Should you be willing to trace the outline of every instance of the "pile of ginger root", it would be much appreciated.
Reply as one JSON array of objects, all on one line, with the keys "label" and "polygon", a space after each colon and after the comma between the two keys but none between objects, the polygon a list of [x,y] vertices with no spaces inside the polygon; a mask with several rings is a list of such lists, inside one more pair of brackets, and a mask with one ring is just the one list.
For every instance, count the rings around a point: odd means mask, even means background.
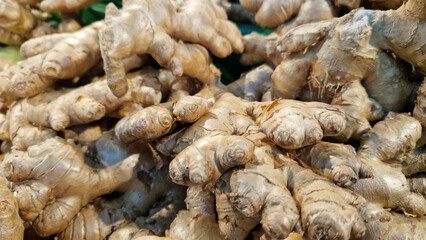
[{"label": "pile of ginger root", "polygon": [[[106,5],[105,18],[80,27],[79,10],[101,1],[91,0],[0,0],[0,44],[19,46],[23,60],[0,61],[0,240],[92,240],[164,240],[228,239],[232,240],[317,239],[323,240],[424,239],[426,224],[426,3],[422,0],[363,1],[347,0],[123,0],[121,9],[111,3]],[[57,30],[38,15],[58,12],[64,19]],[[247,33],[244,27],[249,25],[254,29],[269,29],[269,36],[263,31]],[[217,64],[238,57],[239,61],[226,66]],[[239,78],[227,71],[234,68]]]}]

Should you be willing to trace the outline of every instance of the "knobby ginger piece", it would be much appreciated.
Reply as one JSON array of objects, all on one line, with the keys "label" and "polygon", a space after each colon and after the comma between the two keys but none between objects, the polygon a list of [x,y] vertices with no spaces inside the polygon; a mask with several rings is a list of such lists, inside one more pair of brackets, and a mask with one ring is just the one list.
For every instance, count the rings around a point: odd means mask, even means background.
[{"label": "knobby ginger piece", "polygon": [[121,184],[131,179],[134,167],[138,161],[137,157],[133,155],[111,166],[101,169],[94,169],[85,164],[83,151],[77,146],[58,137],[54,137],[32,146],[25,152],[13,149],[6,156],[1,166],[7,178],[14,183],[13,191],[18,203],[21,217],[27,221],[33,221],[33,227],[39,236],[48,236],[63,231],[71,220],[80,210],[86,204],[97,197],[111,192]]},{"label": "knobby ginger piece", "polygon": [[249,235],[251,231],[255,226],[259,224],[260,220],[260,215],[249,217],[247,217],[236,208],[233,205],[229,200],[227,194],[230,193],[229,177],[225,178],[224,177],[216,182],[216,186],[214,190],[216,203],[216,210],[218,217],[218,222],[221,234],[227,238],[233,240],[244,240]]},{"label": "knobby ginger piece", "polygon": [[278,29],[283,28],[289,29],[292,27],[307,23],[330,19],[333,17],[333,10],[329,2],[324,0],[289,0],[285,1],[277,0],[240,0],[241,5],[250,11],[256,12],[255,20],[260,26],[272,28],[279,26]]},{"label": "knobby ginger piece", "polygon": [[108,201],[101,199],[87,205],[80,210],[70,222],[66,229],[58,235],[57,239],[64,240],[72,240],[95,239],[106,239],[109,234],[113,231],[113,229],[130,221],[126,219],[123,212],[120,207],[121,205],[121,200]]},{"label": "knobby ginger piece", "polygon": [[302,225],[306,235],[311,238],[336,239],[342,239],[359,238],[365,235],[366,228],[364,222],[357,210],[366,204],[365,199],[345,189],[340,188],[325,178],[315,174],[310,170],[302,167],[292,160],[282,158],[284,161],[283,172],[287,177],[288,186],[300,208],[300,214]]},{"label": "knobby ginger piece", "polygon": [[333,181],[337,185],[343,187],[349,187],[358,181],[361,164],[357,159],[355,149],[349,145],[331,143],[322,141],[313,145],[293,151],[288,152],[292,158],[299,161],[303,167],[312,168],[312,171]]},{"label": "knobby ginger piece", "polygon": [[367,230],[365,236],[361,238],[362,240],[373,239],[385,240],[386,239],[422,239],[426,228],[426,220],[424,216],[416,217],[409,216],[395,212],[386,210],[376,205],[372,204],[368,204],[361,210],[364,219],[366,223]]},{"label": "knobby ginger piece", "polygon": [[[127,104],[132,103],[136,103],[144,107],[160,103],[162,96],[162,91],[166,93],[166,89],[170,92],[175,85],[179,83],[180,78],[174,78],[169,71],[169,75],[173,77],[162,82],[155,78],[152,80],[152,72],[157,72],[152,69],[148,68],[131,73],[127,75],[127,79],[132,86],[129,92],[124,96],[119,98],[112,94],[108,87],[107,82],[104,78],[86,85],[70,90],[58,90],[63,93],[58,96],[57,92],[49,93],[56,97],[49,97],[47,92],[40,94],[32,98],[24,99],[19,102],[28,121],[39,126],[48,127],[57,130],[62,130],[70,126],[89,123],[100,119],[106,115],[120,110]],[[52,98],[50,102],[45,103],[43,102],[47,97]],[[195,83],[190,80],[183,80],[189,83]]]},{"label": "knobby ginger piece", "polygon": [[239,136],[215,135],[217,136],[208,136],[195,141],[188,147],[178,154],[171,163],[170,168],[170,175],[175,183],[186,185],[203,184],[216,181],[223,173],[225,171],[233,167],[244,165],[249,160],[250,160],[254,150],[254,144],[246,138]]},{"label": "knobby ginger piece", "polygon": [[54,83],[59,79],[68,79],[82,74],[95,65],[100,59],[100,54],[98,40],[97,31],[103,24],[103,22],[97,22],[74,33],[60,33],[32,39],[26,42],[21,48],[21,54],[28,59],[21,61],[0,73],[0,81],[4,83],[7,87],[0,92],[5,96],[11,96],[7,101],[12,101],[19,97],[27,97],[36,95]]},{"label": "knobby ginger piece", "polygon": [[[164,191],[165,199],[158,199],[158,206],[152,208],[148,217],[140,217],[135,220],[128,216],[124,210],[123,205],[126,200],[124,196],[117,199],[109,200],[99,199],[83,208],[73,219],[65,230],[58,235],[58,239],[63,240],[104,239],[116,240],[121,239],[131,239],[144,234],[149,235],[153,235],[149,228],[159,234],[164,234],[165,230],[169,228],[171,223],[176,216],[177,212],[184,207],[184,191],[180,188]],[[94,228],[94,223],[97,227]]]},{"label": "knobby ginger piece", "polygon": [[62,131],[65,139],[71,139],[75,142],[82,145],[86,146],[93,142],[94,142],[99,139],[102,135],[102,127],[99,125],[80,125],[66,129]]},{"label": "knobby ginger piece", "polygon": [[[385,51],[391,51],[398,57],[412,64],[415,69],[421,73],[425,72],[424,55],[420,54],[424,47],[422,35],[425,35],[421,23],[423,22],[425,5],[424,1],[411,0],[396,10],[381,11],[367,10],[358,10],[339,18],[324,22],[308,24],[294,28],[285,34],[278,37],[276,41],[269,42],[265,49],[276,49],[266,53],[269,59],[277,66],[272,76],[272,97],[279,97],[290,98],[301,97],[303,86],[308,86],[318,92],[337,90],[348,82],[361,81],[365,87],[369,96],[375,100],[382,106],[384,111],[399,111],[404,108],[413,87],[408,80],[408,73],[399,61],[388,55]],[[384,31],[387,29],[393,29],[393,31]],[[364,59],[361,65],[359,59]]]},{"label": "knobby ginger piece", "polygon": [[8,188],[6,180],[3,176],[0,175],[0,238],[6,240],[14,240],[23,239],[24,235],[24,226],[22,221],[19,215],[19,211],[18,204],[14,197],[12,192]]},{"label": "knobby ginger piece", "polygon": [[[375,121],[381,119],[383,115],[383,110],[379,103],[369,97],[364,87],[362,86],[360,81],[355,81],[349,82],[341,86],[337,89],[331,88],[326,88],[318,89],[310,83],[305,84],[302,80],[301,85],[291,84],[292,79],[303,79],[307,77],[303,73],[301,76],[297,65],[292,66],[288,65],[290,73],[285,75],[286,82],[279,82],[269,83],[270,92],[268,98],[275,98],[279,97],[288,98],[298,98],[304,101],[318,101],[327,103],[338,106],[345,112],[345,116],[348,123],[345,130],[332,138],[341,141],[346,141],[351,138],[358,139],[371,128],[369,121]],[[252,49],[254,52],[244,54],[240,61],[249,61],[256,60],[256,55],[263,53],[266,54],[273,48],[271,46],[265,49],[259,48]],[[260,35],[253,34],[245,37],[245,40],[250,37],[251,41],[246,43],[251,45],[254,40],[271,41],[267,39],[263,39]],[[254,70],[250,76],[253,80],[261,81],[264,77],[254,75]],[[234,87],[240,80],[229,85],[231,91],[235,93]],[[277,89],[284,92],[277,93]],[[260,56],[262,59],[266,56]],[[245,46],[254,47],[250,45]]]},{"label": "knobby ginger piece", "polygon": [[[108,5],[106,11],[105,26],[100,32],[100,41],[105,70],[111,91],[118,96],[124,95],[127,91],[128,87],[125,80],[122,60],[134,53],[140,54],[149,53],[161,65],[171,70],[177,77],[184,73],[205,83],[215,82],[218,74],[217,70],[209,65],[210,59],[206,47],[215,55],[219,57],[226,57],[233,51],[241,53],[243,49],[241,34],[235,24],[228,21],[225,10],[209,0],[191,1],[185,1],[179,4],[170,0],[149,1],[145,0],[124,1],[123,9],[119,11],[113,4]],[[198,44],[187,44],[182,41],[192,42]]]},{"label": "knobby ginger piece", "polygon": [[346,126],[346,121],[344,112],[337,107],[332,106],[328,104],[316,102],[303,102],[292,100],[285,100],[282,99],[271,102],[265,102],[253,104],[252,113],[257,122],[264,133],[279,146],[285,149],[296,149],[319,142],[325,136],[335,136],[342,132]]},{"label": "knobby ginger piece", "polygon": [[26,39],[33,37],[37,37],[49,34],[55,33],[57,31],[51,27],[46,21],[46,17],[36,11],[38,10],[31,9],[23,5],[17,1],[11,0],[4,0],[0,2],[0,32],[2,33],[0,38],[0,42],[5,44],[18,46],[22,44]]},{"label": "knobby ginger piece", "polygon": [[272,100],[270,95],[271,77],[273,70],[269,65],[264,64],[248,72],[239,79],[233,82],[227,86],[228,90],[236,96],[248,101],[270,101]]},{"label": "knobby ginger piece", "polygon": [[[261,146],[263,139],[268,139],[274,141],[280,146],[287,149],[294,149],[313,144],[321,140],[323,136],[330,136],[338,133],[343,130],[346,124],[344,114],[338,109],[326,104],[313,102],[307,103],[290,100],[279,100],[271,102],[247,102],[228,93],[224,93],[216,101],[215,105],[200,119],[182,132],[172,137],[169,141],[174,143],[170,145],[164,143],[158,148],[162,148],[161,152],[168,152],[172,155],[177,154],[175,158],[170,165],[170,173],[173,180],[178,183],[187,185],[198,184],[205,184],[216,181],[225,170],[238,165],[243,165],[251,160],[252,155],[255,146]],[[139,118],[141,122],[146,120]]]},{"label": "knobby ginger piece", "polygon": [[0,42],[7,45],[15,45],[17,46],[21,44],[25,41],[25,38],[19,35],[1,27],[0,28]]},{"label": "knobby ginger piece", "polygon": [[212,239],[222,239],[219,231],[219,227],[216,221],[216,214],[214,208],[214,197],[210,191],[199,186],[195,187],[189,187],[187,190],[187,196],[185,200],[186,206],[188,210],[180,210],[170,226],[170,229],[167,235],[170,239],[182,240]]},{"label": "knobby ginger piece", "polygon": [[[22,105],[23,101],[23,100],[15,102],[6,113],[5,121],[0,125],[0,139],[4,141],[11,141],[14,147],[19,150],[26,150],[30,146],[42,142],[47,139],[56,136],[56,132],[52,129],[34,126],[29,122],[24,109]],[[64,91],[57,91],[55,92],[49,92],[41,94],[35,97],[32,101],[37,103],[41,105],[45,105],[57,97],[64,93]]]},{"label": "knobby ginger piece", "polygon": [[395,209],[419,216],[423,216],[426,212],[426,201],[422,195],[411,192],[406,178],[400,168],[396,168],[385,162],[393,162],[400,163],[412,158],[416,142],[420,138],[421,132],[421,124],[415,119],[405,114],[389,115],[385,120],[376,124],[370,132],[364,137],[358,150],[358,157],[363,165],[361,172],[362,175],[358,182],[350,187],[355,192],[361,195],[370,201],[382,207]]},{"label": "knobby ginger piece", "polygon": [[170,132],[173,128],[176,120],[186,123],[194,122],[203,116],[214,103],[214,98],[209,89],[205,89],[192,96],[187,96],[177,99],[173,102],[167,102],[159,105],[151,106],[135,112],[120,120],[115,127],[116,134],[118,138],[121,141],[128,143],[140,140],[143,141],[149,141],[154,140]]},{"label": "knobby ginger piece", "polygon": [[256,167],[233,171],[230,178],[230,187],[231,191],[228,195],[229,201],[242,213],[247,217],[253,217],[261,213],[261,224],[266,234],[271,237],[279,239],[284,239],[296,228],[300,228],[299,217],[299,212],[295,201],[287,188],[287,183],[284,174],[279,170],[270,165],[261,165]]},{"label": "knobby ginger piece", "polygon": [[40,7],[43,11],[50,12],[74,12],[92,4],[96,2],[99,2],[99,0],[42,0],[40,3]]}]

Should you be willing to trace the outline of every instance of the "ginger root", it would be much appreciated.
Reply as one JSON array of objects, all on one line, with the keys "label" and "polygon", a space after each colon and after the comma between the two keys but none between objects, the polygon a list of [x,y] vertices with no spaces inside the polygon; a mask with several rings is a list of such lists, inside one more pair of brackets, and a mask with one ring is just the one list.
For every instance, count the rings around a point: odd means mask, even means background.
[{"label": "ginger root", "polygon": [[12,0],[4,0],[0,2],[0,43],[2,43],[19,46],[27,39],[31,37],[38,37],[43,35],[50,34],[57,31],[46,24],[43,18],[32,13],[31,9],[22,5],[16,1]]},{"label": "ginger root", "polygon": [[[139,71],[133,72],[127,75],[128,80],[132,85],[130,91],[123,98],[118,98],[110,92],[107,83],[104,78],[89,84],[70,90],[61,90],[48,93],[43,93],[31,98],[24,99],[18,102],[13,108],[22,108],[22,113],[29,123],[39,126],[51,128],[58,131],[70,126],[89,123],[100,119],[106,115],[124,108],[126,104],[135,103],[145,107],[151,105],[160,103],[162,96],[162,91],[165,95],[172,91],[177,89],[175,87],[183,81],[189,85],[187,87],[190,92],[186,92],[182,89],[178,95],[190,94],[198,87],[189,88],[195,84],[194,80],[183,77],[176,78],[168,71],[145,68]],[[51,99],[47,103],[45,99]],[[176,94],[169,96],[176,97]]]},{"label": "ginger root", "polygon": [[[210,59],[207,51],[203,46],[207,47],[215,56],[226,57],[233,51],[242,52],[243,46],[240,33],[235,25],[227,20],[225,11],[210,0],[192,1],[185,1],[179,4],[169,0],[161,0],[153,2],[145,0],[124,1],[123,9],[119,11],[113,4],[108,5],[106,11],[105,26],[100,32],[100,41],[105,70],[111,91],[118,96],[122,96],[127,92],[128,86],[125,80],[122,60],[134,53],[140,54],[149,53],[161,65],[170,69],[177,77],[184,73],[205,83],[213,83],[217,75],[216,70],[212,70],[209,65]],[[199,44],[186,44],[181,41],[188,41]]]},{"label": "ginger root", "polygon": [[7,183],[5,178],[0,174],[0,238],[6,240],[12,240],[23,239],[24,235],[24,226],[22,221],[19,215],[19,211],[18,204],[15,199],[12,192],[8,188]]},{"label": "ginger root", "polygon": [[[396,10],[381,11],[367,10],[354,11],[340,18],[329,21],[304,25],[293,29],[279,38],[277,42],[275,55],[281,54],[281,60],[278,56],[274,61],[277,66],[272,76],[272,93],[274,97],[298,97],[302,92],[303,87],[307,85],[321,93],[325,90],[337,89],[352,81],[361,81],[365,87],[369,96],[378,101],[385,111],[399,111],[404,108],[413,87],[409,81],[407,72],[399,62],[388,55],[385,51],[391,51],[398,57],[410,63],[421,73],[426,71],[422,55],[420,53],[424,47],[421,43],[423,29],[419,25],[424,15],[425,1],[411,0]],[[399,31],[383,31],[391,26]],[[364,59],[361,65],[359,59]],[[297,68],[297,75],[293,74]],[[410,50],[405,52],[405,47]],[[336,57],[340,61],[335,61]]]},{"label": "ginger root", "polygon": [[285,32],[293,27],[308,23],[331,19],[333,16],[334,12],[328,1],[324,0],[289,0],[285,1],[277,0],[240,0],[241,5],[247,9],[256,12],[255,19],[258,24],[264,27],[278,27],[278,31]]},{"label": "ginger root", "polygon": [[332,183],[327,179],[319,176],[308,169],[300,167],[296,162],[286,164],[284,170],[288,177],[289,189],[293,194],[300,207],[302,225],[306,235],[312,238],[337,239],[344,239],[357,238],[361,237],[365,234],[366,228],[362,218],[357,209],[361,207],[365,204],[365,200],[347,190],[340,188]]},{"label": "ginger root", "polygon": [[401,163],[413,157],[413,150],[416,145],[416,141],[420,138],[421,132],[421,125],[417,120],[409,116],[402,114],[388,116],[385,120],[376,124],[370,132],[364,137],[358,150],[358,157],[364,167],[361,171],[362,176],[355,184],[350,187],[354,192],[360,194],[371,202],[383,207],[395,209],[419,216],[423,216],[426,212],[426,201],[422,195],[411,192],[406,178],[400,168],[396,168],[385,162],[391,162]]},{"label": "ginger root", "polygon": [[371,204],[369,204],[362,210],[366,224],[367,229],[364,237],[360,238],[361,240],[376,239],[382,240],[389,239],[419,239],[423,238],[424,233],[426,229],[426,220],[424,216],[416,218],[393,212],[388,212],[388,211]]},{"label": "ginger root", "polygon": [[314,145],[305,147],[301,149],[289,152],[292,158],[299,161],[303,167],[311,168],[314,172],[331,180],[337,185],[343,187],[348,187],[356,183],[359,178],[359,172],[361,168],[361,165],[356,156],[355,149],[349,145],[337,144],[325,142],[319,142]]},{"label": "ginger root", "polygon": [[82,74],[95,65],[100,59],[100,54],[98,40],[97,31],[103,24],[103,22],[97,22],[74,33],[63,33],[43,36],[26,42],[21,48],[21,54],[28,59],[21,61],[0,73],[0,82],[5,85],[5,89],[1,89],[2,96],[1,101],[8,104],[19,97],[27,97],[36,95],[54,83],[59,79],[68,79]]},{"label": "ginger root", "polygon": [[248,101],[271,101],[271,95],[270,91],[271,81],[271,75],[273,70],[269,65],[264,64],[252,70],[244,75],[239,79],[227,85],[228,91],[232,93],[236,96]]},{"label": "ginger root", "polygon": [[101,195],[111,192],[121,184],[129,180],[132,176],[133,168],[138,161],[137,157],[130,157],[112,166],[102,169],[93,169],[85,164],[83,151],[78,147],[58,137],[50,138],[39,144],[29,147],[26,152],[14,150],[7,154],[2,163],[2,168],[8,180],[14,182],[13,191],[18,203],[21,217],[27,221],[33,221],[33,227],[39,236],[49,236],[65,229],[71,219],[90,201]]},{"label": "ginger root", "polygon": [[287,188],[287,183],[285,177],[282,172],[269,165],[264,165],[246,169],[233,171],[230,178],[230,186],[231,192],[227,194],[230,202],[242,213],[249,218],[261,213],[261,223],[266,234],[271,237],[279,239],[284,239],[296,228],[300,228],[299,223],[299,212],[295,201]]}]

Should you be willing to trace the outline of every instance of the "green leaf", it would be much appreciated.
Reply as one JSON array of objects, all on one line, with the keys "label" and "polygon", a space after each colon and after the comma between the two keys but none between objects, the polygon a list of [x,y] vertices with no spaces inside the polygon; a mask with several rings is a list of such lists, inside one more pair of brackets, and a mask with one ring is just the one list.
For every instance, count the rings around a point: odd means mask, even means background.
[{"label": "green leaf", "polygon": [[19,47],[13,46],[6,46],[4,47],[0,47],[0,58],[10,59],[17,60],[23,60],[24,58],[20,55],[19,51]]}]

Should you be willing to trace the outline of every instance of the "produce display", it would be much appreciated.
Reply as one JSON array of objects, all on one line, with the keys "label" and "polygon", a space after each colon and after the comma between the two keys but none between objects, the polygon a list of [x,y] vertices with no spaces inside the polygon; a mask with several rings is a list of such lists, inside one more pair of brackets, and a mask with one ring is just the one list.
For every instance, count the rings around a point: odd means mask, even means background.
[{"label": "produce display", "polygon": [[134,0],[0,0],[0,240],[220,240],[326,239],[330,240],[425,239],[426,228],[426,1],[419,0]]}]

